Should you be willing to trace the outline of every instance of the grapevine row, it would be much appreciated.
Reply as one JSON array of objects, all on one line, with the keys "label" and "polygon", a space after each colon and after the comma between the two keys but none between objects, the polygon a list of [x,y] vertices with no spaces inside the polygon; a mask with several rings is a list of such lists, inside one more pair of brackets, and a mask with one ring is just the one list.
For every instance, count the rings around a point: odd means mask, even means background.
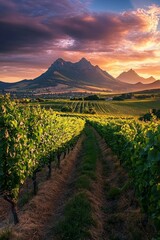
[{"label": "grapevine row", "polygon": [[[47,164],[49,168],[49,174],[51,174],[51,162],[58,158],[58,165],[59,163],[61,153],[66,151],[68,148],[72,147],[83,129],[85,124],[83,120],[76,118],[62,117],[58,116],[51,110],[46,110],[39,107],[29,107],[23,108],[18,105],[7,96],[2,98],[0,108],[0,195],[4,197],[7,201],[11,203],[14,211],[14,206],[18,199],[20,188],[28,177],[32,177],[34,184],[34,190],[36,193],[36,173]],[[18,220],[15,213],[15,222],[19,221]]]},{"label": "grapevine row", "polygon": [[97,119],[89,119],[89,121],[105,139],[109,145],[118,156],[120,160],[122,165],[126,167],[130,176],[133,181],[133,185],[141,206],[143,210],[149,218],[153,219],[157,229],[160,229],[160,122],[151,122],[150,124],[144,123],[134,120],[106,120],[101,118]]}]

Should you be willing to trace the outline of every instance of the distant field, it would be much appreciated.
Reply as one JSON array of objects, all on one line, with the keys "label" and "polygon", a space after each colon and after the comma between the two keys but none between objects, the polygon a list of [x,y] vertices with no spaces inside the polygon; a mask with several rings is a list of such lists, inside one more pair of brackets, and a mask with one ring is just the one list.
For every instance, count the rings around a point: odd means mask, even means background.
[{"label": "distant field", "polygon": [[149,99],[151,100],[135,100],[115,101],[80,101],[60,100],[52,100],[40,103],[42,107],[43,106],[47,108],[51,108],[57,111],[61,112],[62,107],[66,107],[70,108],[69,113],[86,113],[87,108],[88,109],[94,109],[95,113],[95,114],[102,115],[110,115],[117,116],[121,115],[134,116],[138,116],[142,115],[147,112],[151,109],[153,108],[160,109],[160,99],[153,100]]}]

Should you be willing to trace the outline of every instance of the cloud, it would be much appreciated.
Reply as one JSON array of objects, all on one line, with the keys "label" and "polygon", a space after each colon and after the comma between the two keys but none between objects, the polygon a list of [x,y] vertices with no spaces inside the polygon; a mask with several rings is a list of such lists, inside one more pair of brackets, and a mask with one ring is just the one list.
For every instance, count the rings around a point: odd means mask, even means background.
[{"label": "cloud", "polygon": [[[155,5],[151,5],[147,10],[141,9],[137,9],[137,11],[130,11],[118,14],[112,13],[106,13],[100,14],[92,13],[86,13],[82,15],[76,16],[68,17],[64,19],[55,18],[47,24],[50,26],[55,26],[61,33],[63,38],[68,38],[73,39],[74,44],[66,46],[66,50],[73,51],[82,51],[87,52],[91,51],[110,52],[119,49],[126,51],[126,49],[130,49],[132,51],[140,50],[144,51],[153,50],[155,46],[159,47],[159,40],[160,34],[158,28],[160,8]],[[64,50],[64,47],[61,48]]]},{"label": "cloud", "polygon": [[25,52],[29,51],[32,52],[38,43],[43,42],[43,43],[48,40],[52,39],[53,35],[48,29],[44,26],[33,24],[29,24],[24,22],[22,23],[16,23],[0,22],[0,30],[1,34],[0,43],[0,52],[10,52],[15,51],[13,52],[18,52],[20,51]]},{"label": "cloud", "polygon": [[[57,39],[65,38],[65,34],[57,25],[55,20],[54,25],[51,26],[49,23],[52,19],[60,18],[63,22],[64,17],[76,15],[86,11],[87,1],[85,3],[79,0],[71,1],[73,0],[60,0],[56,1],[46,0],[45,2],[42,0],[37,0],[33,1],[29,0],[10,0],[6,1],[4,0],[0,0],[0,30],[1,34],[0,43],[0,53],[9,52],[17,52],[34,51],[39,51],[41,45],[41,49],[48,48],[48,45],[52,46]],[[36,49],[34,48],[36,44]]]},{"label": "cloud", "polygon": [[[154,5],[145,10],[143,9],[138,9],[137,11],[133,11],[125,12],[121,14],[106,13],[102,14],[96,14],[85,16],[73,17],[65,20],[65,22],[57,22],[58,27],[64,30],[62,31],[67,34],[75,40],[75,46],[71,46],[74,51],[79,49],[79,47],[81,51],[83,48],[91,51],[95,49],[98,51],[106,52],[110,51],[110,49],[114,50],[114,48],[124,48],[124,50],[127,48],[131,49],[135,44],[137,48],[142,46],[145,51],[144,44],[146,44],[146,50],[148,50],[148,43],[158,43],[160,35],[157,29],[158,27],[160,8]],[[86,19],[92,19],[89,21]]]},{"label": "cloud", "polygon": [[[36,67],[43,64],[47,67],[48,61],[53,61],[56,57],[63,56],[74,59],[78,56],[85,55],[92,59],[96,59],[104,66],[108,66],[114,69],[113,64],[120,66],[120,62],[125,63],[129,60],[131,64],[143,61],[157,61],[160,57],[160,33],[158,29],[160,11],[160,7],[153,5],[145,9],[139,9],[132,11],[126,11],[122,13],[93,13],[88,10],[88,5],[90,1],[70,0],[60,0],[56,1],[46,0],[47,1],[39,0],[32,1],[30,0],[0,0],[0,30],[1,34],[0,41],[0,61],[11,64],[11,60],[17,66],[23,62],[27,65],[29,64]],[[106,62],[108,64],[102,64]]]},{"label": "cloud", "polygon": [[16,15],[17,14],[30,17],[45,17],[45,20],[51,17],[56,16],[69,16],[84,12],[86,11],[88,5],[88,1],[77,0],[71,1],[73,0],[60,0],[56,1],[48,0],[42,1],[44,0],[6,0],[0,0],[0,6],[1,12],[6,13],[11,13]]},{"label": "cloud", "polygon": [[[56,3],[48,0],[44,2],[43,0],[38,1],[24,0],[10,17],[7,15],[6,17],[2,16],[0,20],[0,30],[2,34],[0,42],[0,52],[20,51],[30,51],[35,50],[35,45],[37,45],[37,51],[39,51],[39,46],[48,49],[53,49],[58,47],[62,50],[75,51],[93,51],[95,50],[103,52],[107,52],[114,51],[114,48],[126,48],[127,44],[130,48],[133,44],[137,47],[140,46],[148,41],[151,42],[158,42],[159,36],[157,33],[157,29],[159,18],[160,9],[156,5],[150,6],[147,10],[139,9],[136,11],[130,11],[118,14],[112,13],[98,13],[81,12],[81,15],[77,9],[76,11],[76,5],[84,9],[81,1],[75,1],[75,4],[71,4],[70,0],[65,1],[61,0]],[[16,5],[17,1],[9,2],[10,4],[6,5],[9,9]],[[59,44],[63,42],[73,43],[71,44]],[[73,14],[68,17],[68,11]],[[1,0],[0,4],[6,4]],[[23,12],[19,12],[20,8]]]},{"label": "cloud", "polygon": [[159,63],[153,63],[155,64],[151,63],[153,64],[147,63],[149,64],[141,64],[141,65],[137,67],[137,69],[140,73],[145,75],[148,71],[150,74],[151,75],[155,76],[157,80],[160,80],[160,70]]}]

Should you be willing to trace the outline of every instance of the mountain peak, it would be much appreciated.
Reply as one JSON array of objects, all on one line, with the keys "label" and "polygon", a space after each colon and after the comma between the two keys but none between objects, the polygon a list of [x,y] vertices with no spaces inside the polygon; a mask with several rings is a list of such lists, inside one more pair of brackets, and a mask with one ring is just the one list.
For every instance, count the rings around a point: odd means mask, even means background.
[{"label": "mountain peak", "polygon": [[101,68],[97,65],[96,64],[95,69],[101,70]]},{"label": "mountain peak", "polygon": [[[136,90],[160,88],[160,81],[153,82],[152,84],[147,84],[148,80],[140,76],[131,68],[128,72],[124,72],[116,79],[120,79],[118,81],[108,73],[97,66],[92,65],[87,59],[83,57],[82,59],[77,62],[71,63],[73,62],[63,60],[62,58],[58,58],[48,69],[48,70],[36,78],[32,80],[25,80],[15,83],[5,83],[0,81],[0,90],[6,89],[10,91],[14,89],[17,91],[21,91],[34,90],[35,92],[42,93],[50,91],[56,93],[68,92],[75,91],[90,91],[88,92],[95,91],[109,91],[126,92]],[[150,80],[153,80],[153,77],[150,77]],[[132,84],[127,84],[131,82]],[[133,83],[138,83],[134,85]]]},{"label": "mountain peak", "polygon": [[87,59],[83,57],[83,58],[80,59],[79,63],[90,63]]},{"label": "mountain peak", "polygon": [[131,68],[128,72],[125,73],[135,75],[137,76],[138,75],[136,71]]},{"label": "mountain peak", "polygon": [[153,82],[157,80],[152,76],[151,76],[146,79]]},{"label": "mountain peak", "polygon": [[81,58],[79,62],[77,63],[80,64],[83,66],[90,66],[88,65],[92,66],[93,65],[89,62],[91,61],[89,61],[85,58],[83,58],[85,57]]},{"label": "mountain peak", "polygon": [[78,66],[84,69],[91,68],[93,67],[91,63],[85,58],[83,57],[80,61],[76,63],[77,65]]},{"label": "mountain peak", "polygon": [[135,74],[135,72],[132,68],[127,72],[134,72]]},{"label": "mountain peak", "polygon": [[58,59],[54,61],[54,62],[49,68],[49,70],[53,70],[54,68],[54,70],[61,69],[64,65],[66,63],[62,58],[58,58]]},{"label": "mountain peak", "polygon": [[117,79],[123,82],[134,84],[139,84],[139,82],[144,84],[148,84],[153,82],[156,80],[153,77],[145,78],[138,75],[136,71],[131,68],[129,71],[123,72],[117,77]]},{"label": "mountain peak", "polygon": [[54,63],[55,64],[63,64],[65,62],[62,58],[58,58]]}]

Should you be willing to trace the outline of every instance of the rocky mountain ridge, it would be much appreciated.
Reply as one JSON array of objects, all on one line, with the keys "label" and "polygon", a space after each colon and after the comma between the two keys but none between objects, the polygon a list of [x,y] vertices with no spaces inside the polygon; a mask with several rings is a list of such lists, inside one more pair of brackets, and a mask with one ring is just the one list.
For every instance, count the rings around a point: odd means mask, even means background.
[{"label": "rocky mountain ridge", "polygon": [[[36,78],[32,80],[23,80],[19,82],[14,83],[10,83],[0,82],[0,90],[15,91],[49,91],[55,92],[60,91],[102,91],[121,92],[125,92],[142,90],[154,88],[160,88],[160,81],[155,81],[152,83],[144,84],[139,81],[134,84],[128,83],[123,81],[118,77],[117,79],[112,76],[107,72],[103,70],[98,66],[92,65],[87,59],[83,58],[79,61],[74,63],[67,61],[63,60],[62,58],[58,58],[46,71]],[[132,68],[129,72],[132,76],[138,75]],[[156,80],[152,78],[151,80]]]}]

